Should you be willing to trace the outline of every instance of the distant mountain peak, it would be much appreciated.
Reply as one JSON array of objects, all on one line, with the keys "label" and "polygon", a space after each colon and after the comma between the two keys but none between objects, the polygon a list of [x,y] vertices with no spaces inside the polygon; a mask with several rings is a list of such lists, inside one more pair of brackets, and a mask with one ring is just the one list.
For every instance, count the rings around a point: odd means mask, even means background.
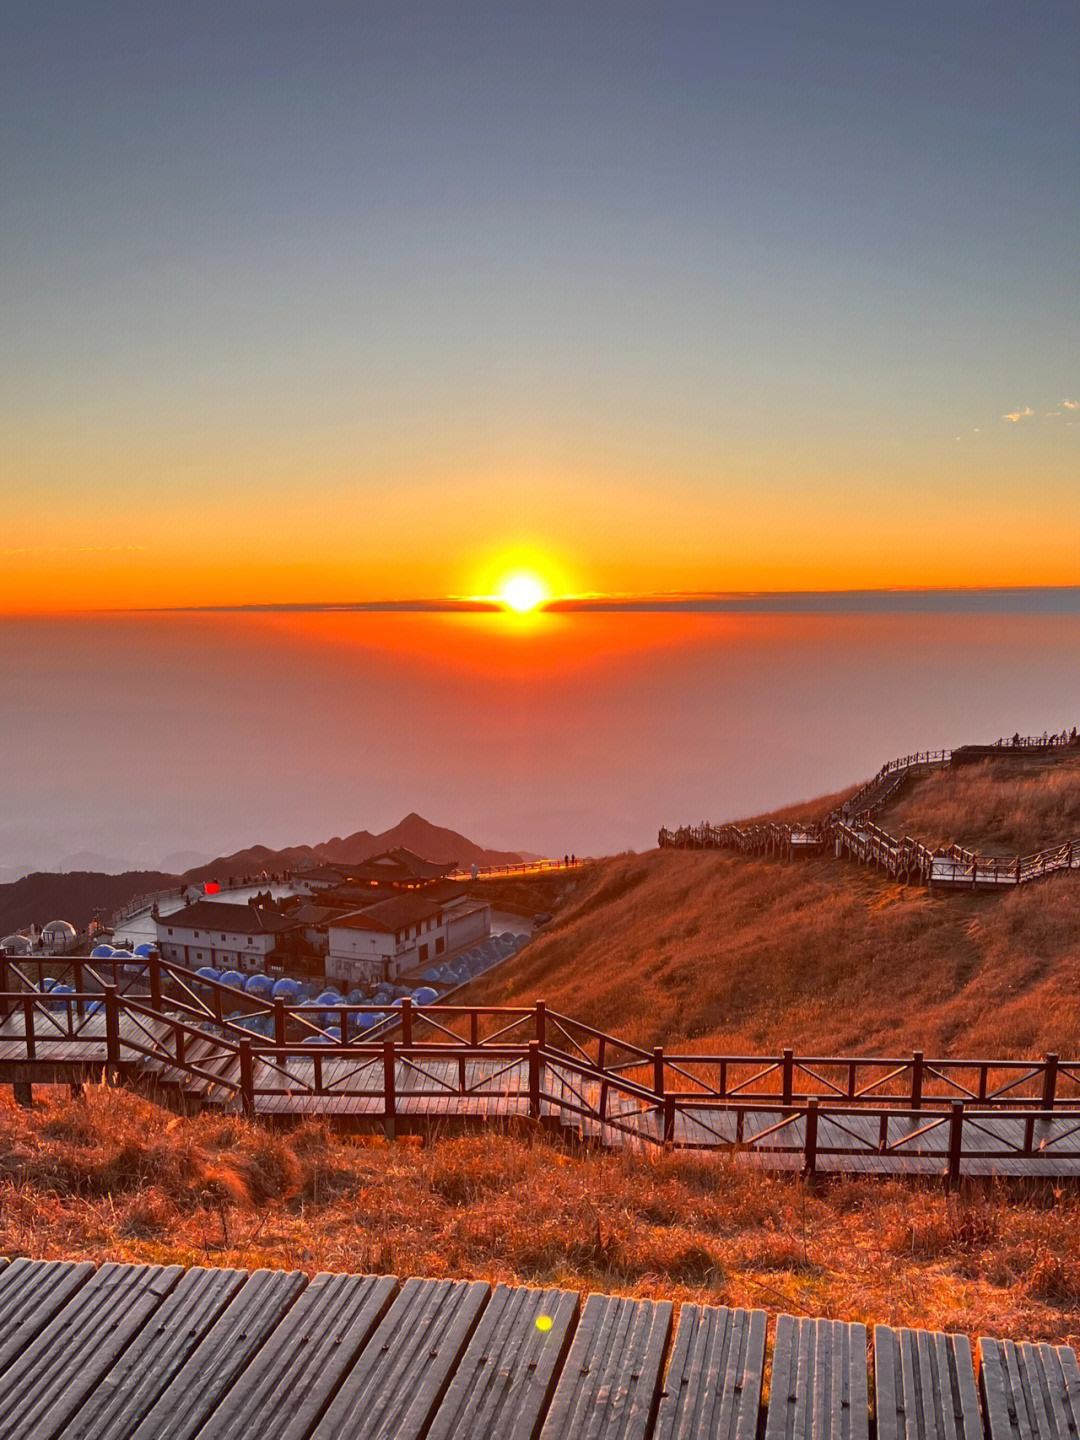
[{"label": "distant mountain peak", "polygon": [[413,810],[396,825],[379,834],[363,828],[345,837],[335,836],[319,844],[295,846],[274,850],[261,845],[254,845],[195,867],[185,873],[184,878],[192,880],[265,870],[270,871],[316,866],[321,863],[336,865],[361,863],[376,855],[398,848],[407,848],[426,860],[443,864],[455,862],[463,866],[501,866],[521,863],[520,853],[488,850],[455,831],[436,825]]}]

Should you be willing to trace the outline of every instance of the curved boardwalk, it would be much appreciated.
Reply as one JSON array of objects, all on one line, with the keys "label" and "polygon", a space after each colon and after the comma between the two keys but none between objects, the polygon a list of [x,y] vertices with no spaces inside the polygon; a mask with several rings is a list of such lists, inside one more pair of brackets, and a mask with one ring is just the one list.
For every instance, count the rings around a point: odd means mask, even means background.
[{"label": "curved boardwalk", "polygon": [[[806,1173],[838,1172],[938,1178],[953,1186],[966,1177],[1080,1179],[1080,1061],[1052,1055],[1030,1060],[805,1055],[717,1056],[643,1049],[537,1004],[530,1007],[415,1006],[406,999],[376,1034],[360,1026],[377,1007],[340,1005],[321,1010],[260,999],[153,957],[133,975],[123,962],[74,959],[67,963],[80,988],[64,994],[37,989],[27,971],[7,961],[8,989],[0,989],[0,1079],[30,1104],[33,1086],[112,1080],[188,1110],[207,1107],[287,1122],[318,1115],[345,1128],[402,1133],[520,1121],[611,1148],[689,1147],[726,1152],[735,1163]],[[272,1021],[272,1039],[258,1028]]]},{"label": "curved boardwalk", "polygon": [[955,843],[936,851],[911,836],[895,836],[875,823],[873,817],[892,801],[906,783],[937,768],[991,758],[1030,756],[1051,760],[1080,755],[1076,729],[1062,736],[1003,740],[992,746],[970,746],[955,750],[920,752],[890,761],[859,791],[819,824],[797,820],[745,825],[703,825],[659,830],[658,843],[661,848],[715,849],[728,847],[747,854],[775,854],[789,859],[798,854],[821,853],[831,847],[838,858],[844,855],[884,871],[903,883],[920,883],[948,889],[1007,889],[1068,869],[1080,868],[1080,837],[1070,838],[1034,854],[1009,858],[985,857]]},{"label": "curved boardwalk", "polygon": [[462,1281],[287,1272],[29,1261],[0,1262],[0,1440],[400,1440],[757,1440],[860,1440],[916,1437],[1075,1440],[1080,1424],[1080,1369],[1073,1349],[982,1338],[974,1354],[966,1336],[875,1326],[871,1351],[865,1325],[779,1315],[770,1369],[766,1362],[768,1320],[764,1312],[683,1304],[676,1324],[670,1302]]}]

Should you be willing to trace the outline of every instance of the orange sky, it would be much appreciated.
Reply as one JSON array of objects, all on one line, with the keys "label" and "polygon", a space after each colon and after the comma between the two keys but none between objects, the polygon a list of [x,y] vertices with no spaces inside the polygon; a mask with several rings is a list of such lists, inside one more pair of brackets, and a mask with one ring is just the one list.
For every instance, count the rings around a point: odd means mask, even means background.
[{"label": "orange sky", "polygon": [[701,473],[683,484],[589,483],[556,478],[429,485],[402,481],[371,494],[330,486],[314,501],[303,488],[256,491],[247,484],[182,486],[178,476],[144,494],[132,485],[65,495],[62,487],[18,494],[8,509],[0,587],[0,611],[14,613],[153,607],[424,598],[491,593],[508,568],[537,569],[555,594],[1076,584],[1080,576],[1080,486],[1066,483],[1065,443],[1042,456],[1057,480],[1052,486],[1011,485],[1007,471],[988,472],[980,485],[951,478],[855,488],[837,483],[748,485],[735,478],[709,485]]}]

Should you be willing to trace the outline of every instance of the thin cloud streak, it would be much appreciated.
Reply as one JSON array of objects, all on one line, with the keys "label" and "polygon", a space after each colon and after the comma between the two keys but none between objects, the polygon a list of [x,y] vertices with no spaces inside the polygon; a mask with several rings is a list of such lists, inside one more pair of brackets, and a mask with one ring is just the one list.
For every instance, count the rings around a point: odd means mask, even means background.
[{"label": "thin cloud streak", "polygon": [[[734,614],[788,613],[797,614],[868,613],[1001,613],[1080,614],[1080,586],[975,589],[879,590],[612,595],[594,594],[556,598],[539,608],[541,612],[559,614],[703,613]],[[351,613],[508,614],[502,603],[481,597],[314,603],[286,603],[177,607],[150,607],[138,613],[320,614]]]}]

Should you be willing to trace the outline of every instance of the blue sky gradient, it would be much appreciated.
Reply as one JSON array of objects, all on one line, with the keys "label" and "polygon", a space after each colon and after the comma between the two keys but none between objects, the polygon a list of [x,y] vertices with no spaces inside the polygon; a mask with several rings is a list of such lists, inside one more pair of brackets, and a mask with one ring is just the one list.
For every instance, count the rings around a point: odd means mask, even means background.
[{"label": "blue sky gradient", "polygon": [[[469,592],[486,556],[514,545],[554,555],[579,589],[848,587],[868,584],[1073,583],[1080,537],[1077,473],[1080,10],[1063,0],[884,7],[852,3],[450,3],[14,4],[4,5],[0,113],[7,498],[4,518],[19,584],[66,594],[45,547],[85,552],[106,601],[125,604],[150,581],[149,560],[101,557],[116,536],[154,551],[167,536],[172,592],[205,603],[354,595],[356,553],[370,557],[361,582],[373,596]],[[409,562],[416,517],[443,514],[443,553]],[[241,557],[222,537],[254,516],[260,520]],[[937,537],[924,541],[910,511],[933,504]]]}]

